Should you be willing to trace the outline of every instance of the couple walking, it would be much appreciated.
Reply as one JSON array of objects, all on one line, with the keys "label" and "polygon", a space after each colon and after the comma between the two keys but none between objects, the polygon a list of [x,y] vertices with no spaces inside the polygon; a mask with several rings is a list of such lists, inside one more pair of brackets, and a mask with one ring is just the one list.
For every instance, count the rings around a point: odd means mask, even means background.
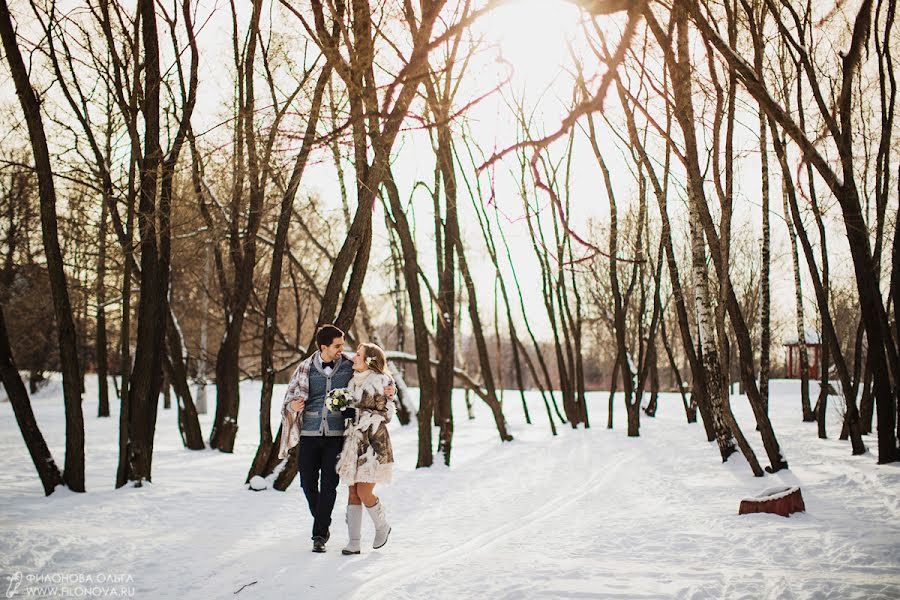
[{"label": "couple walking", "polygon": [[[387,370],[384,351],[374,343],[359,344],[355,356],[344,352],[344,333],[334,325],[325,325],[316,332],[317,351],[298,365],[290,381],[282,406],[282,435],[278,458],[285,458],[289,450],[298,444],[298,474],[314,521],[312,530],[313,552],[325,552],[325,545],[330,537],[331,514],[336,500],[336,490],[339,479],[349,486],[349,499],[346,511],[349,541],[342,554],[360,554],[361,529],[364,505],[375,526],[374,548],[380,548],[386,543],[391,530],[386,518],[384,505],[374,493],[376,483],[390,483],[393,464],[392,448],[386,424],[394,415],[394,382]],[[331,410],[327,403],[329,391],[346,388],[353,396],[350,406],[338,411]]]}]

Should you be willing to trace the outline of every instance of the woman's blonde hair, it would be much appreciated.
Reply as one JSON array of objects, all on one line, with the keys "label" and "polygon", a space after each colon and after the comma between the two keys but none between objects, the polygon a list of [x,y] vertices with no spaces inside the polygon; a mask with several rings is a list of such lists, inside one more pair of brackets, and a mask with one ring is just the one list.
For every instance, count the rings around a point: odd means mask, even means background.
[{"label": "woman's blonde hair", "polygon": [[365,362],[368,368],[381,374],[387,373],[387,361],[383,349],[377,345],[372,343],[361,343],[358,348],[363,350],[363,354]]}]

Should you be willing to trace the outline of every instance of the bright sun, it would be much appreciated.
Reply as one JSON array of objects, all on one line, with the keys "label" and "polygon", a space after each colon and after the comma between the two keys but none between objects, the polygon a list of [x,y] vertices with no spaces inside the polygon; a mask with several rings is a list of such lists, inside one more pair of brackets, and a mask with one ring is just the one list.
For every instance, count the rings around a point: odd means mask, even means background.
[{"label": "bright sun", "polygon": [[572,4],[561,0],[515,0],[494,10],[479,21],[478,29],[488,43],[495,44],[504,59],[511,64],[515,72],[515,79],[529,87],[549,85],[560,72],[560,67],[568,62],[567,43],[577,35],[580,27],[581,11]]}]

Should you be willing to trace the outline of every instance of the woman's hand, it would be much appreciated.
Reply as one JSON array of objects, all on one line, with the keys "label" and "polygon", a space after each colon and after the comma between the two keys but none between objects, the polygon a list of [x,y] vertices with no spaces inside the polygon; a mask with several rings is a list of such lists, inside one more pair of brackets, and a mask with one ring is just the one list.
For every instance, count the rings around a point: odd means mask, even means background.
[{"label": "woman's hand", "polygon": [[384,388],[384,395],[389,398],[393,397],[396,391],[396,389],[393,385],[389,385]]},{"label": "woman's hand", "polygon": [[295,400],[290,403],[291,408],[293,411],[298,413],[302,411],[305,405],[304,401],[299,400]]}]

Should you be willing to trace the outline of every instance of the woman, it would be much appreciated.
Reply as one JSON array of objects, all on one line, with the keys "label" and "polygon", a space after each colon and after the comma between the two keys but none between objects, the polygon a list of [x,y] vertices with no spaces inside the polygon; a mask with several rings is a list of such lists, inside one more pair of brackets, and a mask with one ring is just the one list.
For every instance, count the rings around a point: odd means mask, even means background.
[{"label": "woman", "polygon": [[381,348],[374,344],[364,343],[359,345],[353,363],[354,375],[347,388],[355,396],[352,405],[356,412],[352,423],[345,428],[343,448],[337,467],[341,480],[349,486],[349,499],[346,516],[350,543],[341,551],[345,555],[360,554],[361,524],[364,504],[375,525],[375,537],[373,548],[378,549],[386,544],[391,528],[386,519],[384,505],[372,491],[377,483],[390,483],[392,475],[393,456],[390,438],[386,424],[393,418],[396,409],[393,401],[384,395],[384,389],[394,383],[387,371],[385,355]]}]

